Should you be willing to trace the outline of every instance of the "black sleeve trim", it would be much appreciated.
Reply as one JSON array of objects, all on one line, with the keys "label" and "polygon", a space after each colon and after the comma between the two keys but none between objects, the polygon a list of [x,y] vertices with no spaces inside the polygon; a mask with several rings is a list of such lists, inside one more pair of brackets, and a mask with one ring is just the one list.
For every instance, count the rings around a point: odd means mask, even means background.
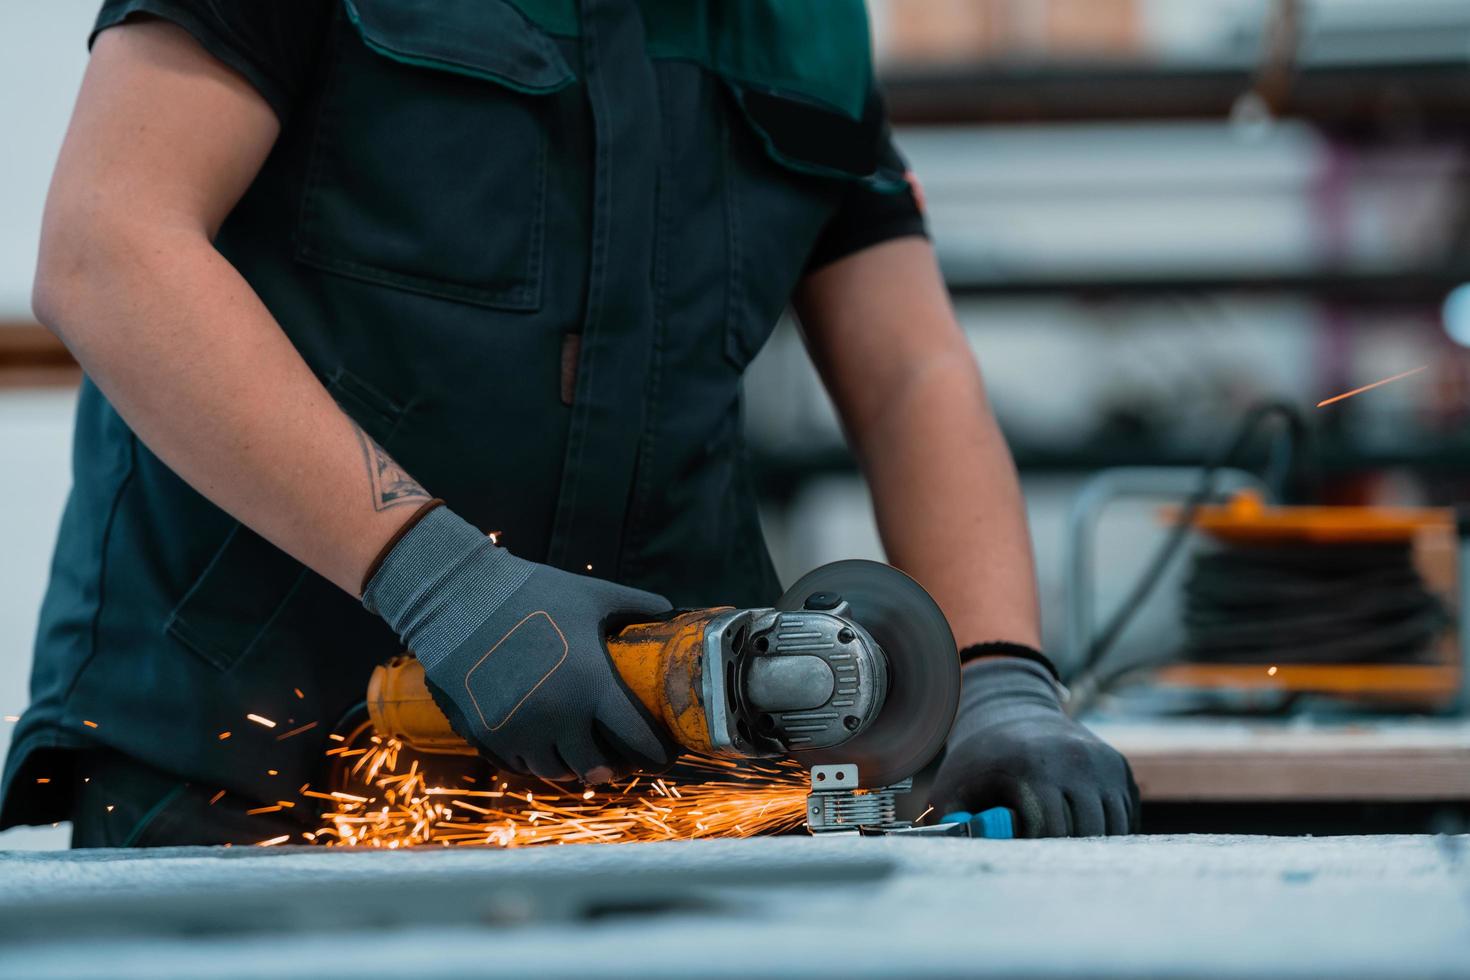
[{"label": "black sleeve trim", "polygon": [[186,31],[212,56],[245,78],[269,104],[279,120],[284,122],[289,112],[291,100],[284,86],[263,67],[253,61],[226,38],[217,27],[183,5],[165,0],[124,0],[105,4],[88,39],[89,51],[100,32],[138,17],[155,17],[172,23]]},{"label": "black sleeve trim", "polygon": [[811,272],[895,238],[929,238],[929,232],[912,188],[905,188],[897,194],[880,194],[865,187],[855,187],[848,190],[841,207],[823,231],[807,258],[807,273]]},{"label": "black sleeve trim", "polygon": [[1032,661],[1044,667],[1059,684],[1061,681],[1059,673],[1053,662],[1040,651],[1030,646],[1002,641],[993,641],[964,647],[959,654],[962,666],[982,657],[997,656],[1012,657]]},{"label": "black sleeve trim", "polygon": [[908,237],[929,238],[923,216],[916,211],[912,214],[895,215],[884,220],[846,229],[846,233],[841,236],[823,236],[809,257],[806,273],[810,273],[871,247],[891,240]]}]

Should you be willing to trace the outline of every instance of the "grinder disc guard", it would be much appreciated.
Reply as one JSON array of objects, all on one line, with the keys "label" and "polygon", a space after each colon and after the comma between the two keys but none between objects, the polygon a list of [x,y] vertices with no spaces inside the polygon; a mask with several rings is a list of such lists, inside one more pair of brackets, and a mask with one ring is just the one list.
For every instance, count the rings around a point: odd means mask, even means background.
[{"label": "grinder disc guard", "polygon": [[799,752],[799,759],[806,765],[856,763],[861,787],[871,789],[892,785],[912,776],[940,752],[950,731],[958,706],[960,683],[958,652],[949,624],[937,604],[921,586],[903,572],[880,562],[852,559],[828,564],[809,572],[784,593],[775,606],[780,610],[800,610],[816,592],[839,596],[850,606],[852,619],[872,636],[887,658],[889,670],[887,698],[874,721],[853,739],[836,747]]}]

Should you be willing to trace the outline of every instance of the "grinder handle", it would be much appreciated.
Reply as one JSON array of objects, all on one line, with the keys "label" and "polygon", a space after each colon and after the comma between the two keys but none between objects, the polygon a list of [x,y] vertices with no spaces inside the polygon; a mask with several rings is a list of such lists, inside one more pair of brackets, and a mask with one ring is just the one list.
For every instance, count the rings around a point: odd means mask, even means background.
[{"label": "grinder handle", "polygon": [[[712,749],[702,693],[705,627],[722,609],[685,611],[664,620],[627,626],[606,641],[607,651],[625,685],[654,718],[664,725],[673,739],[687,750],[707,753]],[[422,666],[411,654],[396,656],[374,669],[368,684],[367,709],[377,735],[395,738],[416,751],[433,754],[476,755],[476,750],[456,734],[429,692]]]}]

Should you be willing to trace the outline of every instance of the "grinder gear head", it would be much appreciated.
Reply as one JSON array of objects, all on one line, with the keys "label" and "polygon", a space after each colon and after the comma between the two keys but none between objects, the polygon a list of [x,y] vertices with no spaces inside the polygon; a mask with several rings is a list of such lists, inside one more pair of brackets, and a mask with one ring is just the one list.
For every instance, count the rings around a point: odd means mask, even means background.
[{"label": "grinder gear head", "polygon": [[915,774],[942,749],[958,707],[960,680],[957,648],[945,616],[927,592],[902,571],[876,561],[850,560],[822,566],[802,578],[770,609],[725,612],[706,631],[704,699],[712,742],[719,753],[740,756],[789,756],[809,766],[856,763],[861,787],[874,788],[895,784]]},{"label": "grinder gear head", "polygon": [[777,756],[841,745],[865,729],[877,718],[887,696],[889,667],[883,653],[868,632],[849,618],[846,602],[828,608],[784,611],[772,609],[741,610],[725,613],[711,623],[706,635],[705,702],[713,748],[719,753],[744,757]]}]

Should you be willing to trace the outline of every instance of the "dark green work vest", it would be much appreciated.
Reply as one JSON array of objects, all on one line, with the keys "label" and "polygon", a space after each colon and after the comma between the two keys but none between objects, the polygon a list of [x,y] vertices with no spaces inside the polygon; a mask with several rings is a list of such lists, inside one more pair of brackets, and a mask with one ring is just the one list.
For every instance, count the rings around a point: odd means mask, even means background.
[{"label": "dark green work vest", "polygon": [[[681,606],[766,604],[780,592],[761,535],[741,437],[741,373],[779,318],[816,238],[852,182],[897,189],[903,177],[881,164],[882,116],[873,106],[866,18],[860,0],[348,0],[338,9],[311,92],[285,121],[277,148],[216,239],[341,406],[430,490],[520,556],[652,589]],[[142,444],[94,386],[84,381],[76,425],[73,491],[66,509],[38,635],[32,695],[6,768],[5,822],[51,821],[67,814],[66,750],[98,743],[194,782],[274,801],[318,778],[327,735],[362,698],[370,669],[399,649],[395,636],[357,603],[195,493]]]}]

